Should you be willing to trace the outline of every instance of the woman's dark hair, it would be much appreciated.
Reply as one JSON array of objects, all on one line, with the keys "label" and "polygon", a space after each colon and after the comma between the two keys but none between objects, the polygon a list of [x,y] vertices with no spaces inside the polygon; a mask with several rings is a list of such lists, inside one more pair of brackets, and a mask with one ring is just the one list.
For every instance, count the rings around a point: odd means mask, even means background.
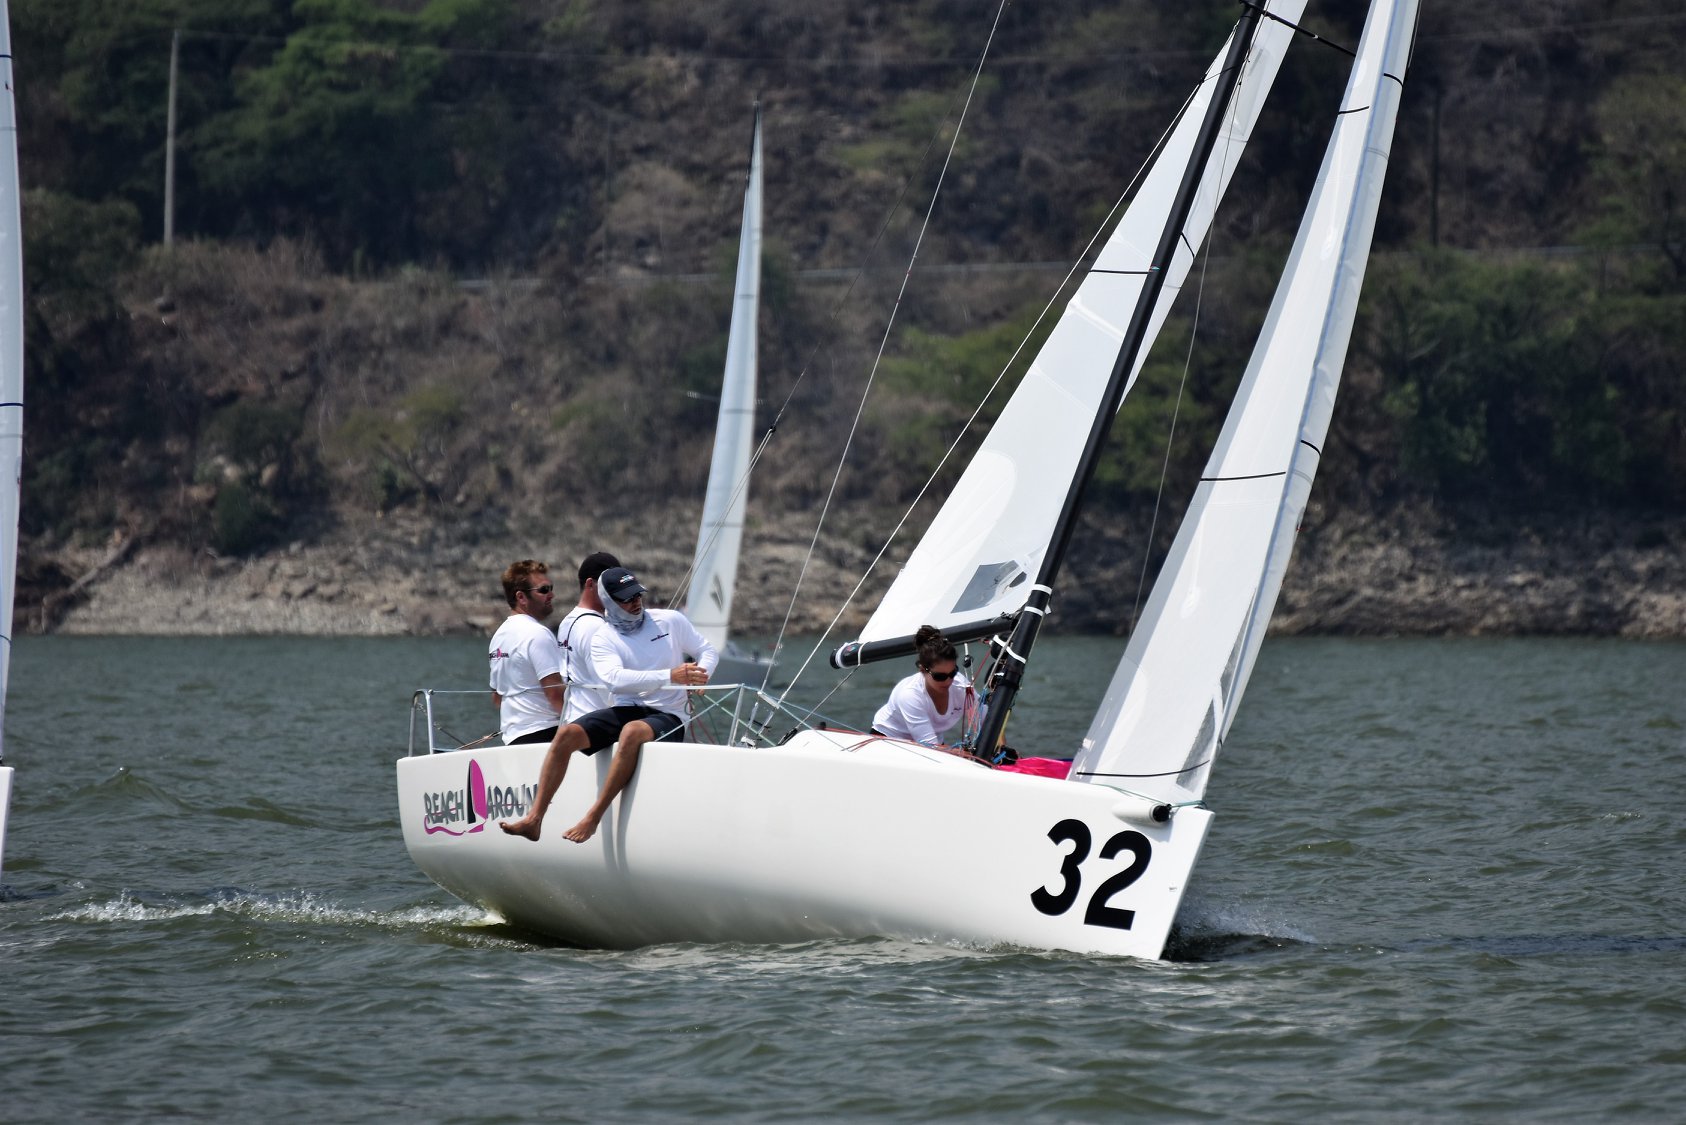
[{"label": "woman's dark hair", "polygon": [[918,667],[924,670],[929,670],[938,662],[947,660],[958,661],[958,653],[956,647],[935,626],[923,625],[916,634],[915,639],[918,649]]}]

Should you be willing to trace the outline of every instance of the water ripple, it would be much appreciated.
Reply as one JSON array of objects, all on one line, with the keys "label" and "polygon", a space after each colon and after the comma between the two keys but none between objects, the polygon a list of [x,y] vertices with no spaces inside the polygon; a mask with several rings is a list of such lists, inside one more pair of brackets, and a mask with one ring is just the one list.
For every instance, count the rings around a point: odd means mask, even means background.
[{"label": "water ripple", "polygon": [[[417,669],[439,668],[435,683],[479,683],[482,655],[459,641],[326,642],[23,638],[14,657],[8,752],[21,755],[0,903],[0,985],[20,1001],[0,1007],[7,1121],[298,1116],[329,1122],[423,1116],[438,1122],[853,1119],[1299,1121],[1673,1120],[1682,1076],[1686,902],[1672,890],[1686,832],[1669,779],[1686,769],[1678,686],[1686,675],[1686,646],[1528,642],[1267,642],[1242,714],[1213,776],[1214,826],[1163,963],[880,940],[583,950],[526,935],[434,889],[405,856],[392,807],[392,746]],[[1044,692],[1099,694],[1113,659],[1084,638]],[[306,714],[271,706],[240,710],[240,685],[280,680],[314,702]],[[53,685],[92,675],[112,702],[67,707]],[[243,715],[241,740],[213,737],[230,715]]]}]

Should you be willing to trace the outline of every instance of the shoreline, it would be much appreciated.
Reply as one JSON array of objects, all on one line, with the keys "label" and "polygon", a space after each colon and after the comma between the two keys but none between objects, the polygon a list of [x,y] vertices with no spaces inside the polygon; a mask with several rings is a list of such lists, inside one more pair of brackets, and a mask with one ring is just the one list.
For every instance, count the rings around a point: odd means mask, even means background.
[{"label": "shoreline", "polygon": [[[1486,534],[1482,543],[1449,535],[1432,520],[1414,518],[1396,522],[1308,526],[1300,538],[1272,620],[1272,635],[1573,635],[1657,639],[1686,639],[1686,564],[1673,544],[1686,541],[1686,526],[1610,522]],[[40,629],[42,603],[62,594],[19,598],[18,631],[86,635],[276,635],[365,636],[488,635],[507,614],[496,579],[506,564],[524,551],[502,535],[470,541],[415,518],[238,560],[166,545],[84,549],[51,557],[61,573],[92,572],[103,559],[111,561],[47,630]],[[775,636],[789,611],[789,633],[817,635],[834,621],[843,632],[862,625],[894,570],[886,566],[838,613],[872,556],[866,548],[833,546],[806,559],[811,532],[788,520],[784,527],[757,526],[746,537],[733,620],[733,631],[758,638]],[[1067,603],[1050,615],[1049,631],[1067,633],[1123,632],[1080,624],[1127,620],[1139,563],[1111,565],[1076,557],[1069,570]],[[650,526],[687,527],[687,520],[633,526],[603,522],[540,557],[574,560],[601,543],[618,544],[648,536]],[[635,556],[642,576],[662,605],[689,564],[689,552],[656,546]],[[573,590],[572,564],[551,565],[564,590]],[[1103,553],[1115,559],[1124,554],[1111,542]],[[789,601],[801,575],[801,595]]]}]

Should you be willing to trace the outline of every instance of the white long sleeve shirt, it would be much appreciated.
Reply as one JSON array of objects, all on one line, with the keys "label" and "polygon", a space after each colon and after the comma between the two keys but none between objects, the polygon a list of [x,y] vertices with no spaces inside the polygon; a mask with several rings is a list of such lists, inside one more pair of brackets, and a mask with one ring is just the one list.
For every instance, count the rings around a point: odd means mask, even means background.
[{"label": "white long sleeve shirt", "polygon": [[687,688],[671,683],[671,670],[692,658],[712,676],[719,659],[716,649],[679,611],[647,608],[639,631],[623,635],[610,625],[599,626],[591,638],[592,659],[599,681],[606,686],[615,705],[642,705],[682,716],[687,713]]}]

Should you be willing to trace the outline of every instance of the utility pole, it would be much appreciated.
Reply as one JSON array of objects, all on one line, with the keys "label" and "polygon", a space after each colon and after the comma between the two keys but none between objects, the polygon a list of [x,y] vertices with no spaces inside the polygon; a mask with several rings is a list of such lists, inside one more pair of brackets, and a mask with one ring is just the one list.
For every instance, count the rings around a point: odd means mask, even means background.
[{"label": "utility pole", "polygon": [[612,117],[605,111],[605,148],[604,152],[605,168],[604,209],[603,228],[604,232],[603,261],[605,276],[609,272],[611,257],[611,215],[613,199],[613,151],[614,125]]},{"label": "utility pole", "polygon": [[175,168],[175,145],[177,122],[177,82],[180,34],[177,28],[172,34],[169,70],[163,228],[163,244],[167,249],[173,244]]},{"label": "utility pole", "polygon": [[1430,212],[1431,246],[1439,247],[1439,208],[1441,152],[1440,133],[1442,90],[1441,84],[1437,80],[1433,87],[1432,120],[1431,189]]}]

